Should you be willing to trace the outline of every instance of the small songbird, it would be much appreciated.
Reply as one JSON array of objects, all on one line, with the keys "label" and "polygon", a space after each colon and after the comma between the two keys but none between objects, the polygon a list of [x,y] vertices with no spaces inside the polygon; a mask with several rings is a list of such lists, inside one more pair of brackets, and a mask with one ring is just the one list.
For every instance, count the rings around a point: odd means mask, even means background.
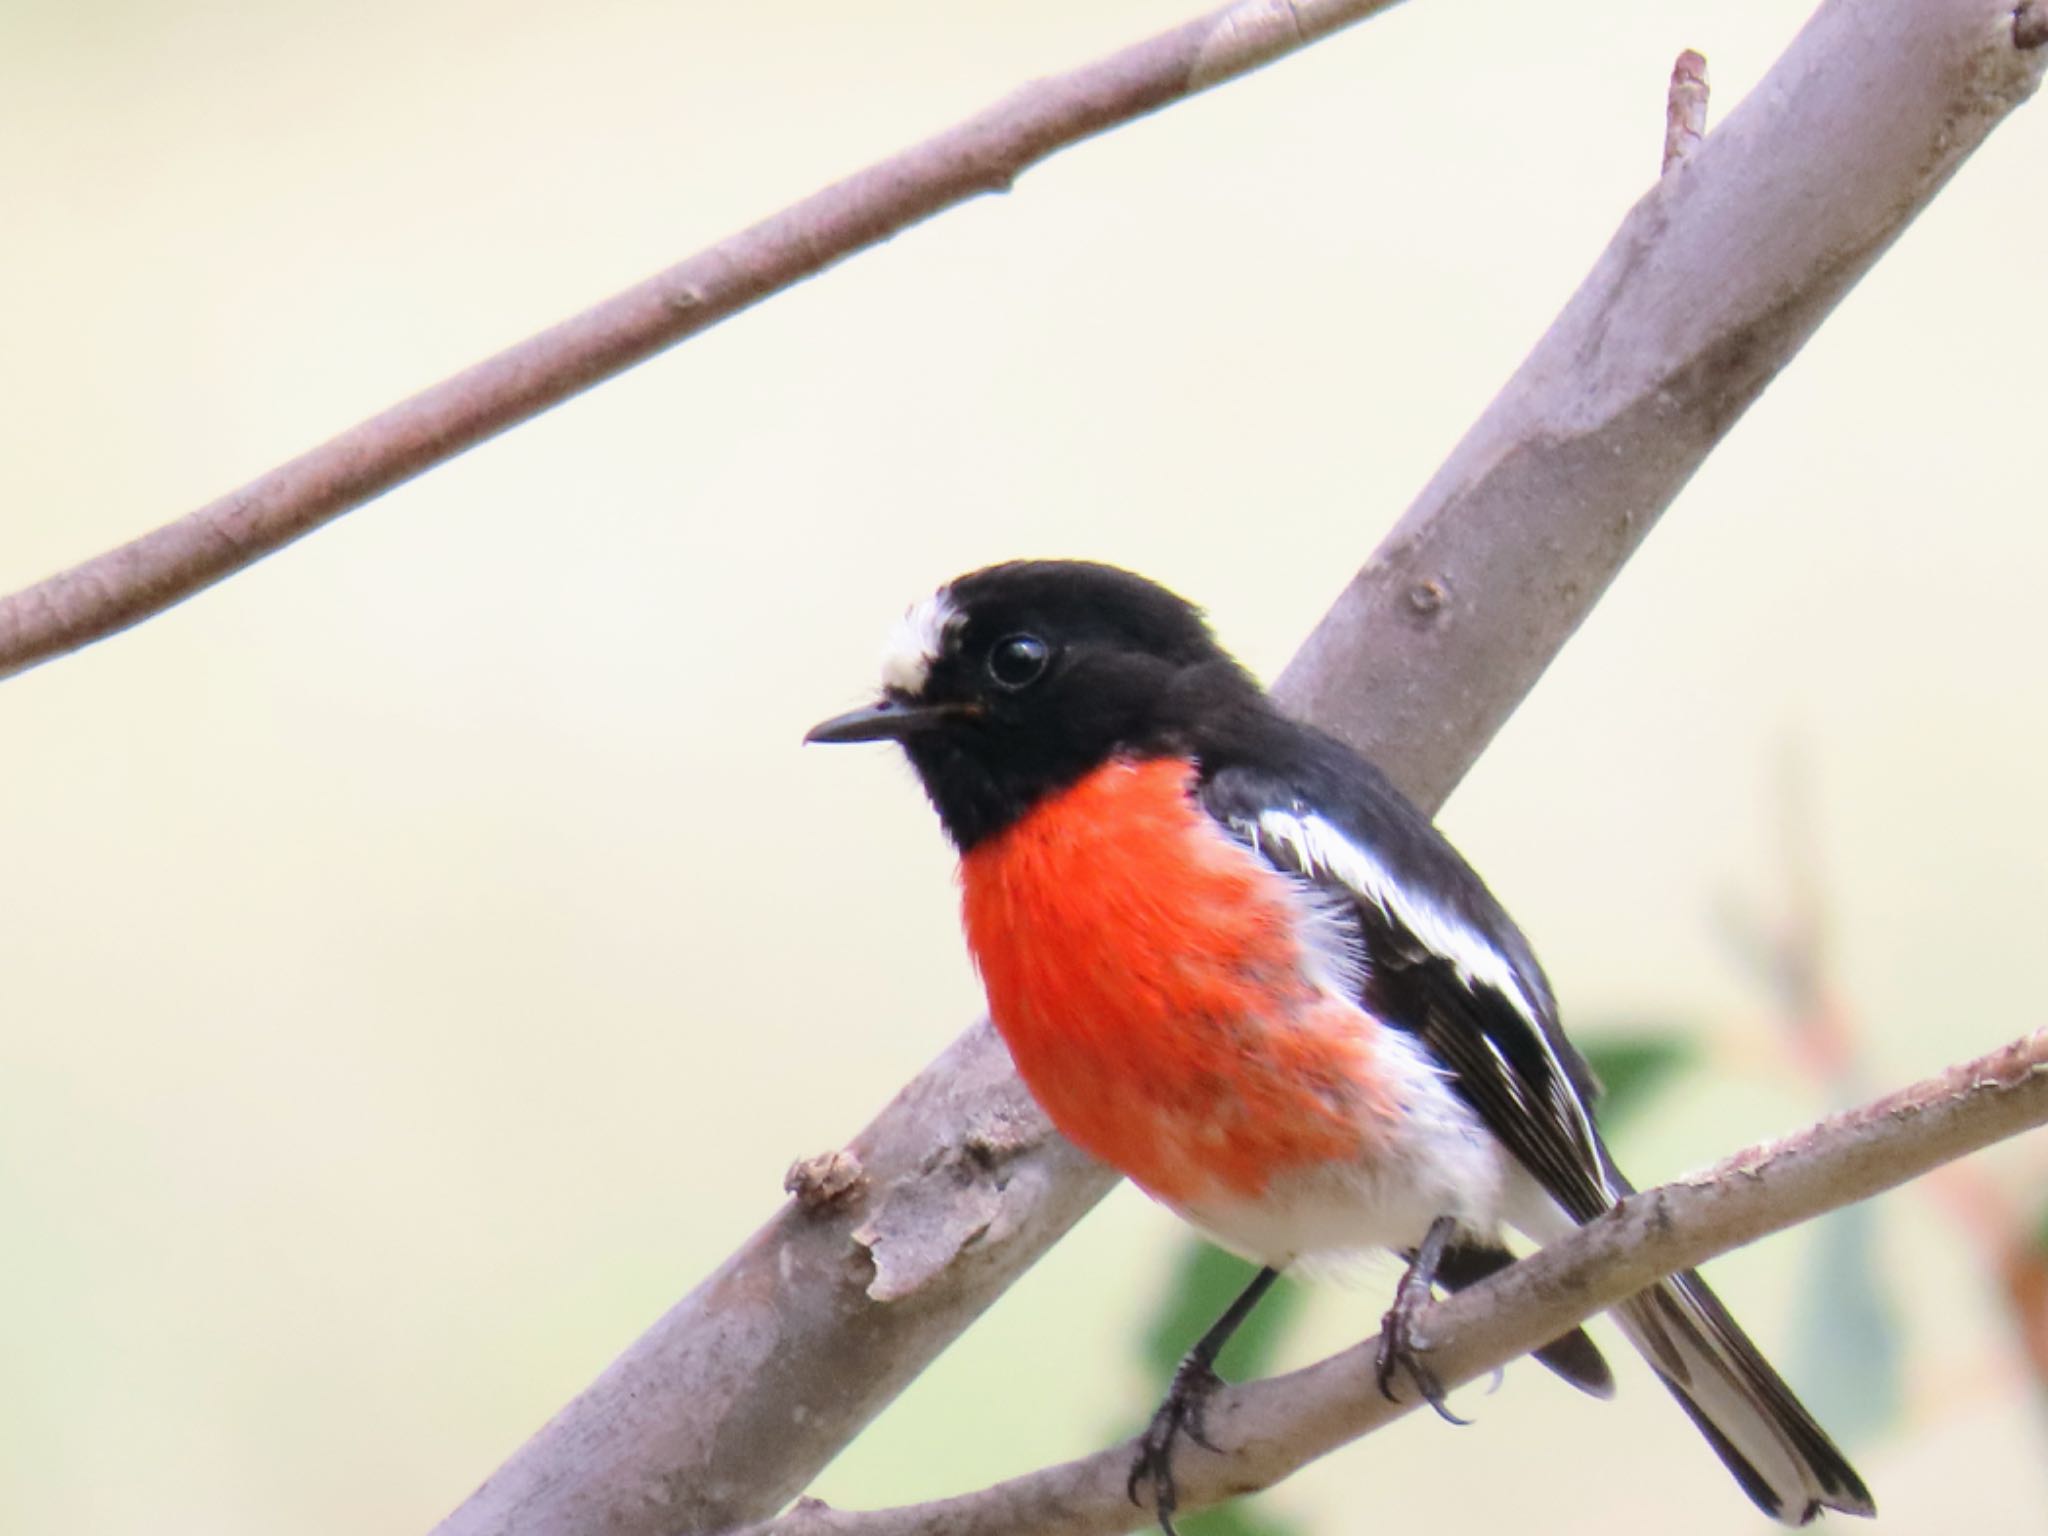
[{"label": "small songbird", "polygon": [[[1436,1286],[1463,1288],[1511,1263],[1504,1225],[1544,1243],[1605,1212],[1630,1190],[1595,1128],[1593,1073],[1561,1031],[1551,990],[1522,933],[1432,822],[1346,744],[1287,716],[1218,644],[1197,608],[1139,575],[1083,562],[1010,562],[962,576],[907,612],[885,652],[879,701],[814,727],[808,742],[899,741],[959,853],[964,928],[996,1026],[1034,1097],[1063,1134],[1227,1247],[1265,1268],[1187,1357],[1141,1442],[1129,1485],[1173,1532],[1175,1443],[1201,1437],[1220,1347],[1286,1265],[1388,1248],[1410,1260],[1382,1335],[1380,1387],[1391,1395],[1397,1371],[1449,1417],[1410,1322]],[[1802,1525],[1824,1509],[1874,1514],[1865,1484],[1696,1273],[1683,1272],[1619,1306],[1613,1316],[1755,1503],[1779,1521]],[[1595,1396],[1613,1391],[1605,1360],[1577,1330],[1536,1353],[1546,1365]]]}]

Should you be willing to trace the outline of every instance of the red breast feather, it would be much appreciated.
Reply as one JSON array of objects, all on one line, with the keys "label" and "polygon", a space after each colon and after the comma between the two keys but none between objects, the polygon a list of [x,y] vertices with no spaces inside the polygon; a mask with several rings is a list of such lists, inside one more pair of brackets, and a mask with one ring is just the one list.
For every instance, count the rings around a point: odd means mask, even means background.
[{"label": "red breast feather", "polygon": [[962,861],[963,921],[992,1013],[1025,1082],[1064,1135],[1175,1205],[1215,1194],[1258,1196],[1276,1175],[1303,1165],[1364,1156],[1386,1110],[1372,1070],[1370,1028],[1359,1011],[1318,988],[1298,930],[1305,904],[1291,882],[1226,835],[1191,798],[1194,768],[1185,761],[1112,762],[1040,804],[1013,826],[977,845]]}]

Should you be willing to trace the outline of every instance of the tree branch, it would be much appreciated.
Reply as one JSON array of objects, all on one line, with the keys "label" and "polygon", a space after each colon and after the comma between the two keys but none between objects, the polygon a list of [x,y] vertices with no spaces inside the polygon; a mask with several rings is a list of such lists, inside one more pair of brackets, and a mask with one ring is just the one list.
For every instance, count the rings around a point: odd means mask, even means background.
[{"label": "tree branch", "polygon": [[1704,138],[1710,92],[1705,57],[1695,50],[1687,49],[1680,53],[1674,65],[1667,91],[1666,125],[1661,170],[1666,174],[1690,156]]},{"label": "tree branch", "polygon": [[156,614],[400,484],[857,252],[972,196],[1007,190],[1019,174],[1059,150],[1231,79],[1390,7],[1398,0],[1241,0],[1068,73],[1034,82],[973,118],[827,188],[576,316],[458,373],[176,521],[0,601],[0,679],[87,644]]},{"label": "tree branch", "polygon": [[[1664,509],[1763,389],[1999,121],[2039,87],[2048,52],[2015,47],[2012,0],[1826,0],[1771,70],[1697,149],[1638,202],[1560,316],[1304,644],[1281,680],[1293,707],[1354,740],[1396,743],[1381,763],[1402,784],[1452,784],[1524,695]],[[1414,667],[1415,648],[1431,652],[1430,668]]]},{"label": "tree branch", "polygon": [[[1768,76],[1687,161],[1636,205],[1572,302],[1305,644],[1275,689],[1288,706],[1345,735],[1423,807],[1439,806],[1697,466],[1842,296],[2000,120],[2037,86],[2048,52],[2015,48],[2011,0],[1828,0]],[[544,1427],[439,1528],[439,1536],[677,1535],[737,1526],[775,1511],[1110,1187],[1111,1177],[1051,1134],[985,1023],[969,1030],[852,1144],[865,1176],[859,1191],[822,1207],[791,1203]]]},{"label": "tree branch", "polygon": [[[1468,1382],[1504,1365],[1665,1275],[1892,1187],[2005,1138],[2048,1123],[2048,1029],[1948,1072],[1788,1137],[1739,1153],[1708,1173],[1635,1195],[1609,1214],[1482,1285],[1432,1305],[1423,1318],[1432,1367],[1446,1384]],[[1182,1507],[1189,1510],[1266,1488],[1305,1464],[1413,1410],[1415,1401],[1388,1402],[1376,1387],[1376,1338],[1296,1373],[1229,1389],[1214,1400],[1206,1428],[1221,1455],[1184,1448],[1175,1463]],[[1131,1505],[1124,1489],[1136,1445],[1130,1442],[964,1496],[879,1512],[844,1512],[807,1499],[782,1518],[748,1528],[744,1536],[1108,1536],[1150,1525],[1150,1514]]]}]

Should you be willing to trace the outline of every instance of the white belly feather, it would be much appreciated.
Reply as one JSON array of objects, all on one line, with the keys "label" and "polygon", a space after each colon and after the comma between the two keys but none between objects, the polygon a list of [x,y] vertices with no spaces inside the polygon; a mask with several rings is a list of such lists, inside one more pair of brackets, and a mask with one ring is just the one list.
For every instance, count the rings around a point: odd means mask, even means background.
[{"label": "white belly feather", "polygon": [[[1452,1086],[1413,1036],[1384,1025],[1375,1029],[1376,1068],[1384,1072],[1403,1111],[1392,1126],[1374,1125],[1370,1161],[1319,1163],[1281,1175],[1258,1197],[1211,1195],[1175,1209],[1225,1247],[1263,1265],[1343,1265],[1375,1249],[1414,1249],[1437,1217],[1450,1214],[1468,1233],[1491,1241],[1504,1221],[1551,1226],[1556,1210]],[[1529,1208],[1533,1201],[1550,1208],[1548,1215]]]}]

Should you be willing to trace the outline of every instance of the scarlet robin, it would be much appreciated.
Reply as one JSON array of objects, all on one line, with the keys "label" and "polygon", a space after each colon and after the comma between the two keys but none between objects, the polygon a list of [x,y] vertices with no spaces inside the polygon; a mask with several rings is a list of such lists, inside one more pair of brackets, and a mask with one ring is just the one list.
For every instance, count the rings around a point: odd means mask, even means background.
[{"label": "scarlet robin", "polygon": [[[1424,1352],[1411,1348],[1409,1319],[1436,1286],[1467,1286],[1508,1264],[1504,1225],[1544,1243],[1603,1213],[1630,1190],[1596,1130],[1593,1074],[1561,1030],[1551,989],[1526,940],[1481,880],[1419,810],[1349,746],[1282,713],[1182,598],[1130,572],[1083,562],[1013,562],[962,576],[910,610],[889,641],[878,701],[813,728],[809,742],[899,741],[960,855],[964,929],[997,1026],[1027,1086],[1060,1131],[1223,1244],[1265,1267],[1189,1354],[1145,1436],[1130,1478],[1172,1532],[1176,1442],[1200,1436],[1216,1353],[1286,1265],[1386,1247],[1410,1259],[1383,1335],[1382,1390],[1402,1368],[1448,1417]],[[1776,1520],[1802,1525],[1823,1509],[1875,1513],[1862,1480],[1697,1274],[1682,1272],[1623,1304],[1613,1315],[1751,1498]],[[1594,1395],[1610,1395],[1613,1379],[1592,1341],[1575,1331],[1537,1353],[1553,1370]]]}]

